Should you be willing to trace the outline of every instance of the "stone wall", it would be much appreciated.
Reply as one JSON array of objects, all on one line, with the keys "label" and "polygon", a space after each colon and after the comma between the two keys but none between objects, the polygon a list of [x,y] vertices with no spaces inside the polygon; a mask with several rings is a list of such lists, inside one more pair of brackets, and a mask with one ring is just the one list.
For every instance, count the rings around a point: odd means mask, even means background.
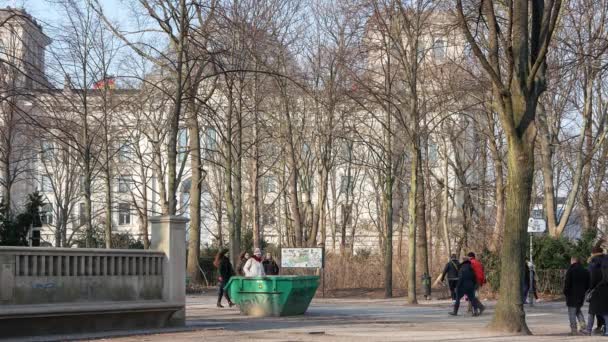
[{"label": "stone wall", "polygon": [[163,263],[164,253],[157,251],[114,250],[92,249],[0,247],[0,304],[6,305],[59,303],[74,302],[124,301],[145,300],[161,300],[163,285]]}]

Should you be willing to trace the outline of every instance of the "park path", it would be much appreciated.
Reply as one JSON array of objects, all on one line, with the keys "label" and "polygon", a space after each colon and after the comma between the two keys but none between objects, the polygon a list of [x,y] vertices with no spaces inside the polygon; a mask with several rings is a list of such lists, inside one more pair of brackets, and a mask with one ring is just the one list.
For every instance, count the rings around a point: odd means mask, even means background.
[{"label": "park path", "polygon": [[[527,308],[528,323],[535,336],[517,337],[498,334],[485,329],[492,316],[492,304],[482,317],[472,317],[461,313],[457,318],[447,315],[451,303],[444,301],[425,302],[417,306],[405,306],[403,297],[391,300],[363,299],[315,299],[305,316],[277,318],[253,318],[240,315],[237,308],[216,309],[214,296],[203,295],[187,297],[187,306],[188,326],[184,329],[157,331],[131,331],[128,337],[123,334],[104,335],[100,334],[89,336],[98,339],[116,342],[148,341],[152,342],[163,341],[174,342],[191,341],[339,341],[387,342],[392,341],[603,341],[608,341],[607,337],[572,337],[568,335],[569,327],[564,302],[539,303],[535,308]],[[88,340],[77,336],[54,337],[59,340]]]}]

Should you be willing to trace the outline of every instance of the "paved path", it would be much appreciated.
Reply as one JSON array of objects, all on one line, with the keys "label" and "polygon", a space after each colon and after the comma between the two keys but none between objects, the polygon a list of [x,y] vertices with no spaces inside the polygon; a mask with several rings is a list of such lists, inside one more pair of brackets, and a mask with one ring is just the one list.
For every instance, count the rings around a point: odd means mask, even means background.
[{"label": "paved path", "polygon": [[[514,341],[608,341],[606,337],[579,337],[573,338],[567,335],[569,328],[564,302],[550,303],[541,303],[533,308],[527,308],[528,324],[535,335],[527,337],[505,336],[485,329],[492,316],[492,305],[481,318],[462,314],[457,317],[448,316],[449,302],[429,302],[416,306],[405,305],[402,298],[391,300],[349,299],[315,299],[306,315],[298,317],[272,318],[253,318],[240,315],[237,308],[215,308],[214,298],[210,296],[187,297],[188,328],[182,330],[164,331],[134,331],[132,336],[108,338],[102,338],[114,342],[151,341],[210,341],[363,341],[367,342],[380,341]],[[76,335],[62,338],[76,339]],[[91,337],[101,338],[102,334]]]}]

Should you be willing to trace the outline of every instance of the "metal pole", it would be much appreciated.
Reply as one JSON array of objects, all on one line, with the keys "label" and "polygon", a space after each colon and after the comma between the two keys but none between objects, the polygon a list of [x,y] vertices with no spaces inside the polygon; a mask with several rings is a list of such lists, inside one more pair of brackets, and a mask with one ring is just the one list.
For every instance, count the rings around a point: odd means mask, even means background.
[{"label": "metal pole", "polygon": [[529,275],[530,279],[529,290],[529,296],[530,306],[533,307],[534,305],[534,281],[533,276],[534,274],[533,269],[534,265],[533,260],[533,233],[530,233],[530,256],[529,261],[530,259]]}]

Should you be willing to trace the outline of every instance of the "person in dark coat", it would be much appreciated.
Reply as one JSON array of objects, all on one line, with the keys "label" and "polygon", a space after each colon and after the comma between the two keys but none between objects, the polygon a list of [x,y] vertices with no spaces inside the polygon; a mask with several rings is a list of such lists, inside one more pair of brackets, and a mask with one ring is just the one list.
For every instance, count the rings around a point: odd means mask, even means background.
[{"label": "person in dark coat", "polygon": [[441,278],[441,282],[445,282],[444,281],[447,276],[448,285],[453,303],[454,304],[456,300],[456,287],[458,280],[458,276],[460,265],[456,254],[452,254],[449,261],[445,266]]},{"label": "person in dark coat", "polygon": [[226,255],[227,250],[221,250],[216,256],[214,261],[214,265],[218,270],[219,275],[218,280],[218,292],[217,307],[222,309],[221,300],[224,295],[230,307],[231,307],[235,304],[231,300],[228,294],[224,289],[230,278],[234,275],[234,271],[230,262],[230,261]]},{"label": "person in dark coat", "polygon": [[[602,261],[604,260],[605,256],[601,247],[596,245],[592,250],[592,254],[589,260],[589,264],[588,269],[590,273],[590,291],[594,291],[595,288],[601,283],[603,278],[602,273]],[[590,300],[588,320],[588,332],[591,332],[595,318],[597,318],[597,328],[592,333],[601,333],[606,325],[604,318],[601,314],[595,314],[595,304]]]},{"label": "person in dark coat", "polygon": [[464,257],[462,262],[460,266],[458,279],[456,287],[456,301],[453,308],[453,311],[448,313],[451,315],[456,316],[460,305],[460,301],[465,294],[468,298],[473,307],[473,316],[479,316],[479,311],[478,302],[475,296],[476,276],[472,266],[471,262],[468,257]]},{"label": "person in dark coat", "polygon": [[577,318],[582,331],[586,326],[585,319],[581,309],[584,304],[586,292],[588,291],[590,283],[590,272],[581,265],[578,257],[572,257],[570,266],[566,273],[563,292],[566,298],[566,304],[568,308],[568,313],[571,330],[571,335],[578,335],[577,324]]},{"label": "person in dark coat", "polygon": [[[589,321],[586,333],[592,334],[593,320],[594,315],[599,317],[603,317],[604,322],[608,322],[608,261],[606,256],[604,256],[604,260],[600,263],[600,267],[602,274],[602,279],[596,286],[592,288],[589,301]],[[603,332],[604,336],[608,336],[608,330],[604,325],[604,330]]]},{"label": "person in dark coat", "polygon": [[265,258],[262,264],[264,268],[264,271],[266,275],[278,275],[279,273],[279,267],[277,263],[275,261],[270,253],[267,253]]}]

